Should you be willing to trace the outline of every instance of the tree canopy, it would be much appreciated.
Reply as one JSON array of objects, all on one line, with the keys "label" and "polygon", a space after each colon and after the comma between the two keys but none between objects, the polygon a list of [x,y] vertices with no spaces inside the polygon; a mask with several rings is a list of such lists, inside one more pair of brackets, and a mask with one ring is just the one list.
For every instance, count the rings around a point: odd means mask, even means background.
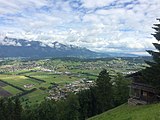
[{"label": "tree canopy", "polygon": [[[152,35],[156,38],[157,42],[158,43],[153,43],[153,44],[156,49],[156,51],[151,50],[147,50],[148,53],[152,56],[153,60],[154,61],[146,61],[146,63],[150,66],[146,68],[147,69],[142,70],[142,75],[144,82],[153,86],[156,88],[160,89],[160,43],[159,45],[160,37],[160,23],[157,24],[154,24],[154,27],[152,27],[155,31],[154,35],[153,33]],[[160,22],[160,19],[156,19],[159,20]]]}]

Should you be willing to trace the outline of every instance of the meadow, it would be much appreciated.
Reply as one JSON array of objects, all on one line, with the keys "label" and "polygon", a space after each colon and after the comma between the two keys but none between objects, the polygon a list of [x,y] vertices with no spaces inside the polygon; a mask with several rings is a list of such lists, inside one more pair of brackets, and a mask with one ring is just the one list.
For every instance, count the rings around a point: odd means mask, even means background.
[{"label": "meadow", "polygon": [[[21,96],[22,104],[25,105],[31,104],[35,104],[39,103],[48,97],[50,89],[52,88],[53,84],[57,84],[63,87],[64,85],[72,83],[76,81],[79,81],[83,79],[92,81],[96,80],[97,77],[100,71],[104,69],[107,69],[111,75],[112,76],[116,75],[117,73],[126,74],[131,71],[132,72],[143,68],[145,64],[141,61],[144,59],[137,59],[137,61],[135,57],[133,62],[133,58],[128,59],[116,58],[112,58],[114,59],[90,60],[83,60],[71,59],[73,60],[67,59],[69,60],[61,59],[54,59],[32,60],[10,60],[5,60],[1,62],[0,69],[0,86],[1,90],[0,95],[2,97],[6,95],[11,97],[16,95],[23,94],[23,92],[29,91],[35,88],[35,90],[26,94]],[[29,87],[25,87],[25,85],[31,86]]]},{"label": "meadow", "polygon": [[110,110],[101,114],[96,116],[89,119],[87,120],[159,120],[160,118],[160,113],[159,115],[160,109],[160,104],[145,105],[139,106],[129,106],[128,104],[124,104],[120,106],[119,106],[116,108]]}]

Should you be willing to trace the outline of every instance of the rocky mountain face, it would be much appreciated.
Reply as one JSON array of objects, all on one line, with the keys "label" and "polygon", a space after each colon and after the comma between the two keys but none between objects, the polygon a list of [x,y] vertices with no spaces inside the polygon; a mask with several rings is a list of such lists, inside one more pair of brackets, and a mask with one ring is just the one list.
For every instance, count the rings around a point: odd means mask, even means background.
[{"label": "rocky mountain face", "polygon": [[11,38],[5,37],[4,39],[0,41],[0,57],[36,57],[40,58],[49,57],[95,57],[100,55],[100,54],[89,50],[85,48],[82,48],[77,46],[69,45],[65,45],[58,42],[54,42],[49,45],[43,43],[38,41],[30,41],[22,39]]}]

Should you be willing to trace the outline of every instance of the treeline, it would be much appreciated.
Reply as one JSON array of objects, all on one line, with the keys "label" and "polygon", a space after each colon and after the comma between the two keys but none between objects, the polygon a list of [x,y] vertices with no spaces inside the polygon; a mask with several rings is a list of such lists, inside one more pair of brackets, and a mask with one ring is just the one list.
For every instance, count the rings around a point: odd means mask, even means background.
[{"label": "treeline", "polygon": [[[87,90],[82,91],[77,94],[70,93],[67,97],[68,98],[57,101],[50,100],[46,100],[40,104],[33,106],[25,106],[22,111],[18,113],[21,118],[21,120],[84,120],[97,114],[99,114],[105,111],[115,107],[121,104],[126,102],[128,98],[128,86],[129,82],[123,76],[119,74],[115,79],[111,79],[107,71],[103,70],[104,71],[101,71],[96,81],[96,85]],[[3,115],[2,113],[0,116],[2,117]]]},{"label": "treeline", "polygon": [[17,89],[21,91],[25,92],[25,90],[19,87],[7,82],[0,79],[0,81],[4,83]]},{"label": "treeline", "polygon": [[37,88],[32,88],[31,90],[27,90],[21,93],[19,93],[12,97],[12,99],[18,98],[28,94],[33,92],[37,90]]},{"label": "treeline", "polygon": [[[80,62],[95,62],[100,60],[101,61],[110,61],[115,59],[115,57],[111,57],[99,58],[83,58],[69,57],[63,57],[59,58],[53,58],[50,60],[60,60],[65,61],[69,62],[67,61]],[[123,60],[126,60],[130,62],[143,63],[144,63],[145,60],[149,60],[149,61],[153,59],[149,56],[142,56],[138,57],[134,56],[136,57],[117,57],[120,58]]]},{"label": "treeline", "polygon": [[129,80],[125,79],[121,74],[118,74],[113,80],[109,75],[109,74],[106,70],[102,70],[104,71],[101,71],[96,81],[96,86],[92,87],[88,90],[82,91],[78,94],[77,93],[78,97],[80,106],[80,118],[81,120],[85,120],[85,119],[101,113],[115,107],[124,103],[127,102],[129,95],[129,90],[128,86],[129,84]]},{"label": "treeline", "polygon": [[4,99],[0,99],[0,120],[22,120],[22,115],[21,117],[22,113],[22,107],[20,103],[19,99],[16,98],[14,101],[12,99],[8,98],[2,98]]},{"label": "treeline", "polygon": [[44,80],[33,77],[25,75],[24,76],[29,78],[30,78],[30,79],[35,81],[38,82],[47,82]]}]

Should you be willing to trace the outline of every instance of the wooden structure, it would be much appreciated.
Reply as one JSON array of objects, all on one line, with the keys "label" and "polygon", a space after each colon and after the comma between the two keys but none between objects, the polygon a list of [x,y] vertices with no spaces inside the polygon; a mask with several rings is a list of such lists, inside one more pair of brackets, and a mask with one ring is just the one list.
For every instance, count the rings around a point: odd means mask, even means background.
[{"label": "wooden structure", "polygon": [[160,93],[157,89],[150,85],[140,82],[141,80],[140,81],[141,77],[141,73],[136,73],[132,74],[126,77],[131,77],[133,79],[131,85],[129,86],[130,90],[129,96],[131,97],[128,100],[128,104],[133,105],[140,105],[153,103],[159,101],[159,93]]},{"label": "wooden structure", "polygon": [[130,95],[129,93],[130,98],[128,99],[128,103],[131,104],[135,105],[148,104],[152,103],[157,102],[159,98],[158,94],[159,92],[153,87],[145,84],[133,82],[132,83],[129,87],[130,87]]}]

